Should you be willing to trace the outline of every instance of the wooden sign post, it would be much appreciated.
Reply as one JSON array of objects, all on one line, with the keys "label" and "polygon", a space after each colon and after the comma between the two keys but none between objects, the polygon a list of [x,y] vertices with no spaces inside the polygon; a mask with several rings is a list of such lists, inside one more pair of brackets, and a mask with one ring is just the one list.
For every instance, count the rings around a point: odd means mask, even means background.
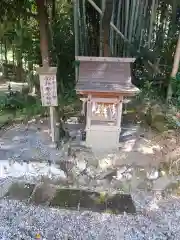
[{"label": "wooden sign post", "polygon": [[56,78],[57,68],[55,67],[41,67],[37,69],[37,71],[39,75],[40,82],[40,86],[41,96],[42,106],[50,107],[50,126],[51,132],[52,142],[55,142],[56,141],[55,136],[55,127],[56,123],[55,114],[55,106],[58,106],[57,87]]}]

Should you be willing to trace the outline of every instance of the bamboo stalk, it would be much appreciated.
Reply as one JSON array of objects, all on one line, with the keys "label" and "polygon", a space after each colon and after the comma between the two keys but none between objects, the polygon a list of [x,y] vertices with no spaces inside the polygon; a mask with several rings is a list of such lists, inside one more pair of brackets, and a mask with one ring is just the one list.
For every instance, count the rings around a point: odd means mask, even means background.
[{"label": "bamboo stalk", "polygon": [[128,38],[131,43],[132,41],[133,31],[135,16],[136,4],[136,0],[133,0],[132,3],[131,14],[130,23],[129,30],[129,34]]},{"label": "bamboo stalk", "polygon": [[180,33],[179,36],[176,49],[174,57],[173,68],[172,67],[171,77],[168,88],[167,95],[167,102],[169,102],[171,100],[173,92],[172,89],[172,85],[171,80],[172,78],[176,78],[176,74],[177,75],[180,63]]},{"label": "bamboo stalk", "polygon": [[180,62],[180,34],[178,40],[176,50],[174,57],[174,59],[173,68],[171,74],[171,78],[175,78],[179,68]]},{"label": "bamboo stalk", "polygon": [[100,20],[100,37],[99,42],[100,40],[99,47],[100,45],[99,54],[101,56],[103,56],[103,38],[102,25],[102,21],[104,13],[105,7],[105,0],[101,0],[101,4],[102,14]]},{"label": "bamboo stalk", "polygon": [[[124,1],[122,1],[121,10],[120,22],[121,24],[120,23],[121,26],[117,28],[120,29],[124,34],[125,30],[125,14],[123,6],[124,8]],[[124,50],[126,46],[127,45],[123,43],[125,42],[121,39],[120,39],[119,54],[120,55],[125,56]]]},{"label": "bamboo stalk", "polygon": [[79,4],[79,0],[77,0],[77,9],[78,17],[78,21],[79,27],[78,25],[79,31],[79,50],[81,53],[82,56],[84,53],[85,45],[85,41],[83,41],[84,39],[83,19],[82,19],[80,6],[82,6],[82,4]]},{"label": "bamboo stalk", "polygon": [[[130,4],[130,0],[126,0],[125,3],[125,14],[126,12],[125,17],[125,36],[127,39],[128,35],[128,31],[129,19],[129,12]],[[127,56],[128,55],[128,51],[127,50],[123,53]]]},{"label": "bamboo stalk", "polygon": [[153,30],[153,26],[155,19],[155,6],[156,0],[152,0],[151,11],[150,28],[149,26],[148,44],[148,48],[150,48],[152,36]]},{"label": "bamboo stalk", "polygon": [[[138,23],[137,25],[138,15],[139,14],[140,14],[140,10],[139,12],[140,4],[140,0],[137,0],[136,3],[135,13],[134,20],[133,37],[132,35],[133,39],[134,40],[137,28]],[[140,15],[139,15],[139,19],[140,17]]]},{"label": "bamboo stalk", "polygon": [[[122,0],[119,0],[118,4],[117,15],[117,23],[116,24],[118,29],[120,29],[120,16],[121,10]],[[120,53],[118,50],[119,50],[119,46],[120,42],[119,37],[116,32],[116,39],[115,43],[116,49],[116,55],[118,55],[119,57]]]},{"label": "bamboo stalk", "polygon": [[143,9],[144,3],[141,3],[140,6],[140,15],[139,17],[137,26],[136,31],[136,40],[138,40],[139,44],[139,51],[140,49],[140,45],[141,47],[140,43],[141,45],[142,37],[143,37],[142,32],[144,31],[143,18],[143,13],[144,7]]},{"label": "bamboo stalk", "polygon": [[[110,32],[110,47],[112,55],[114,55],[114,32],[111,27]],[[115,10],[115,0],[113,2],[113,10],[111,20],[111,22],[114,22]]]},{"label": "bamboo stalk", "polygon": [[143,44],[143,36],[145,36],[146,23],[145,25],[146,20],[144,19],[146,19],[146,15],[148,6],[148,0],[146,0],[146,1],[143,11],[143,25],[141,29],[142,29],[141,32],[139,46],[139,51],[140,49]]},{"label": "bamboo stalk", "polygon": [[[77,8],[77,1],[79,0],[73,0],[74,6],[73,4],[74,16],[74,26],[75,42],[75,56],[78,56],[79,54],[79,42],[78,33],[79,35],[78,26],[78,19],[77,15],[78,17]],[[75,65],[75,79],[77,83],[78,80],[78,67],[76,63]]]},{"label": "bamboo stalk", "polygon": [[86,7],[85,3],[86,5],[86,0],[83,0],[83,22],[84,34],[84,38],[85,44],[84,49],[85,55],[88,55],[87,43],[86,45],[87,41],[87,31],[86,16]]}]

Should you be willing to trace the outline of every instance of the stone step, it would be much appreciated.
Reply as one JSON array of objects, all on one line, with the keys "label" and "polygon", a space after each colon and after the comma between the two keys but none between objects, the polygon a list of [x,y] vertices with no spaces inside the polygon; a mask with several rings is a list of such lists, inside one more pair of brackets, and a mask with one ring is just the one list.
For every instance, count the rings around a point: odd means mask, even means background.
[{"label": "stone step", "polygon": [[10,199],[14,199],[27,202],[32,204],[39,205],[44,205],[57,208],[77,210],[83,211],[85,210],[97,212],[108,212],[116,214],[120,214],[126,212],[132,214],[136,214],[136,209],[130,194],[119,194],[121,193],[111,194],[105,193],[85,190],[68,188],[60,188],[52,184],[44,183],[35,185],[23,182],[17,182],[12,184],[5,195],[6,198]]},{"label": "stone step", "polygon": [[155,181],[154,182],[152,190],[154,191],[158,191],[160,192],[166,190],[169,186],[170,185],[177,182],[177,181],[174,177],[166,176],[167,175],[164,176],[159,178]]},{"label": "stone step", "polygon": [[2,178],[4,179],[0,179],[0,198],[4,197],[7,193],[9,189],[13,183],[13,178]]}]

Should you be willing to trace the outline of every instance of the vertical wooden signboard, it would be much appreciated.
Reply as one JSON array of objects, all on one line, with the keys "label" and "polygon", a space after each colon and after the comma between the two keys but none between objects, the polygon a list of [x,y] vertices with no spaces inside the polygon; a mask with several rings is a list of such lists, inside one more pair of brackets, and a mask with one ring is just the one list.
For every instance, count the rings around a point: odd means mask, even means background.
[{"label": "vertical wooden signboard", "polygon": [[55,67],[51,67],[47,68],[41,67],[42,68],[38,68],[37,72],[39,73],[40,85],[41,96],[42,106],[49,107],[50,109],[50,120],[51,132],[52,142],[55,142],[55,114],[54,107],[58,106],[57,87],[56,76],[57,68]]}]

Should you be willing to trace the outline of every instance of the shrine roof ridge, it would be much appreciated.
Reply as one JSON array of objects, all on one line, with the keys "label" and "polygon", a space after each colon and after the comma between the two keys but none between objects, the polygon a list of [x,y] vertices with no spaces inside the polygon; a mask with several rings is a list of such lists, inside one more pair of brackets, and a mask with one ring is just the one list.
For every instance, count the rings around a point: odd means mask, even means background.
[{"label": "shrine roof ridge", "polygon": [[115,63],[119,62],[128,63],[132,63],[137,59],[135,58],[124,58],[108,57],[97,57],[91,56],[93,57],[89,56],[75,56],[75,59],[81,61],[85,61],[100,62],[117,62]]}]

